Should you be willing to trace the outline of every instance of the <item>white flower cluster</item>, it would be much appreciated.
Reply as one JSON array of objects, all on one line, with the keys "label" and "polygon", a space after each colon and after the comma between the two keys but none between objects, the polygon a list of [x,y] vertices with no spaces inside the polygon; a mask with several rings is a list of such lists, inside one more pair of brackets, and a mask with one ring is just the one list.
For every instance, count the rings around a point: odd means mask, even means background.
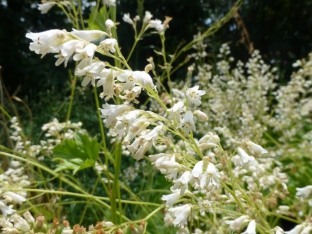
[{"label": "white flower cluster", "polygon": [[22,189],[29,186],[30,182],[26,173],[25,167],[21,163],[17,161],[11,161],[9,166],[6,171],[2,174],[0,174],[0,209],[4,217],[11,214],[15,213],[13,206],[17,204],[21,204],[26,201],[27,192],[20,191],[18,192],[10,192],[16,189]]},{"label": "white flower cluster", "polygon": [[51,122],[47,123],[42,126],[42,130],[47,133],[44,134],[46,140],[40,140],[40,144],[37,145],[30,141],[25,139],[24,133],[23,133],[19,123],[17,117],[13,117],[11,120],[11,125],[10,127],[12,131],[10,138],[14,141],[15,145],[14,150],[28,156],[35,158],[42,159],[46,156],[50,156],[52,151],[55,146],[59,144],[65,139],[72,139],[74,135],[75,130],[82,132],[86,130],[81,129],[82,124],[81,122],[75,123],[71,123],[71,121],[60,123],[55,117]]}]

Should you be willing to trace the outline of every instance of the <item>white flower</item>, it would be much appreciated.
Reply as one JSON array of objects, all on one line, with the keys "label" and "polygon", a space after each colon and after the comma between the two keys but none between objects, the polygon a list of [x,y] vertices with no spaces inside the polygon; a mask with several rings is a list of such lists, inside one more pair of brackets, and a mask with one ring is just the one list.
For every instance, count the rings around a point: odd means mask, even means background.
[{"label": "white flower", "polygon": [[294,228],[289,231],[285,231],[284,234],[300,234],[304,227],[303,224],[299,224],[301,225],[296,225]]},{"label": "white flower", "polygon": [[84,78],[82,82],[82,86],[86,86],[87,85],[91,82],[91,83],[94,87],[95,83],[95,79],[104,68],[105,67],[105,63],[103,62],[95,62],[90,65],[85,67],[82,69],[78,69],[75,71],[75,75],[78,76],[84,76]]},{"label": "white flower", "polygon": [[143,71],[134,71],[133,73],[133,77],[134,77],[137,83],[138,84],[142,86],[143,88],[147,86],[153,89],[155,88],[155,84],[154,86],[153,81],[151,77],[147,72]]},{"label": "white flower", "polygon": [[200,180],[200,186],[203,190],[206,186],[206,188],[208,191],[212,191],[214,188],[219,186],[219,181],[218,176],[219,178],[219,173],[218,173],[216,168],[213,163],[209,163],[207,167],[207,171],[203,174]]},{"label": "white flower", "polygon": [[201,104],[201,99],[200,101],[201,96],[202,96],[207,93],[205,92],[207,91],[199,90],[199,86],[197,85],[191,88],[187,89],[186,94],[187,98],[189,102],[190,103],[195,105],[198,106]]},{"label": "white flower", "polygon": [[304,198],[306,198],[310,196],[312,192],[312,185],[307,186],[302,188],[296,188],[297,192],[296,191],[296,196],[300,196]]},{"label": "white flower", "polygon": [[246,144],[249,150],[253,152],[254,154],[259,155],[266,153],[268,153],[268,151],[266,150],[261,146],[250,141],[247,141]]},{"label": "white flower", "polygon": [[237,150],[238,153],[243,163],[247,163],[250,159],[250,157],[242,148],[238,147]]},{"label": "white flower", "polygon": [[94,55],[95,51],[97,48],[96,44],[90,43],[83,48],[76,48],[76,53],[73,57],[73,60],[78,61],[80,61],[76,69],[82,69],[92,64],[92,59]]},{"label": "white flower", "polygon": [[174,190],[176,191],[172,191],[174,192],[168,195],[163,195],[161,199],[161,200],[166,201],[166,206],[168,207],[172,207],[181,197],[180,190]]},{"label": "white flower", "polygon": [[225,223],[230,225],[230,227],[232,230],[236,230],[240,229],[243,223],[249,220],[249,216],[245,215],[243,215],[239,217],[234,220],[230,221],[232,220],[229,220],[225,221]]},{"label": "white flower", "polygon": [[100,43],[101,48],[102,47],[104,51],[114,53],[116,52],[115,46],[118,44],[116,40],[117,39],[112,38],[108,38],[104,40]]},{"label": "white flower", "polygon": [[103,0],[103,4],[106,4],[108,6],[115,6],[115,0]]},{"label": "white flower", "polygon": [[0,209],[2,212],[3,216],[8,216],[6,215],[11,214],[15,212],[15,211],[16,210],[12,209],[12,205],[9,206],[5,205],[1,200],[0,203]]},{"label": "white flower", "polygon": [[64,62],[64,66],[66,67],[69,59],[73,55],[77,48],[78,49],[83,49],[84,45],[84,43],[83,41],[75,40],[70,40],[54,48],[59,51],[59,54],[54,56],[56,57],[54,58],[58,58],[55,64],[57,66]]},{"label": "white flower", "polygon": [[20,233],[16,228],[12,228],[6,227],[7,228],[2,228],[3,233],[6,234],[20,234]]},{"label": "white flower", "polygon": [[189,171],[185,171],[179,179],[175,180],[174,181],[175,185],[171,187],[171,191],[172,190],[180,189],[180,196],[183,196],[184,194],[184,193],[188,187],[188,183],[191,178],[191,172]]},{"label": "white flower", "polygon": [[62,30],[54,29],[55,30],[50,30],[38,33],[33,33],[31,32],[26,34],[26,37],[34,41],[30,44],[30,50],[33,51],[38,54],[42,54],[41,58],[45,56],[48,53],[54,53],[58,52],[54,47],[58,46],[68,40],[68,36],[66,30]]},{"label": "white flower", "polygon": [[45,14],[57,3],[55,2],[45,2],[47,3],[38,4],[38,10],[42,11],[41,12],[41,14]]},{"label": "white flower", "polygon": [[146,23],[148,23],[151,19],[153,16],[149,11],[145,11],[145,14],[143,22]]},{"label": "white flower", "polygon": [[168,111],[169,113],[168,119],[173,120],[175,120],[180,121],[181,117],[181,112],[184,112],[185,108],[184,103],[181,101],[180,101],[176,103],[171,107],[173,108],[167,109],[167,113]]},{"label": "white flower", "polygon": [[149,27],[154,28],[158,31],[161,32],[163,32],[165,29],[164,25],[162,24],[161,20],[155,19],[157,20],[150,20],[149,23]]},{"label": "white flower", "polygon": [[184,205],[168,209],[169,212],[172,213],[175,218],[173,222],[172,222],[174,226],[178,227],[182,227],[182,228],[187,225],[187,221],[189,216],[191,212],[191,206],[190,204],[186,204]]},{"label": "white flower", "polygon": [[199,110],[195,110],[194,113],[195,116],[196,114],[198,118],[202,121],[207,121],[208,120],[208,116],[203,112]]},{"label": "white flower", "polygon": [[88,41],[92,41],[100,38],[104,36],[110,36],[107,33],[99,30],[79,30],[73,29],[70,33],[84,40]]},{"label": "white flower", "polygon": [[14,226],[15,228],[24,232],[26,232],[30,231],[30,227],[26,220],[24,218],[20,217],[19,217],[15,220],[14,221]]},{"label": "white flower", "polygon": [[312,230],[312,225],[311,224],[307,226],[301,231],[301,233],[299,234],[310,234]]},{"label": "white flower", "polygon": [[195,124],[193,119],[193,115],[191,111],[187,111],[184,116],[184,117],[181,122],[179,126],[178,125],[179,129],[181,126],[184,130],[184,131],[187,135],[192,131],[196,131]]},{"label": "white flower", "polygon": [[103,105],[103,109],[100,108],[101,113],[102,115],[101,117],[105,119],[104,122],[107,128],[108,127],[114,126],[117,121],[117,117],[126,111],[132,109],[132,107],[128,105],[122,104],[124,105],[110,105],[106,103],[106,104]]},{"label": "white flower", "polygon": [[132,19],[130,18],[130,14],[129,13],[125,13],[123,16],[123,20],[128,23],[134,25],[134,23]]},{"label": "white flower", "polygon": [[277,226],[273,229],[275,232],[275,234],[284,234],[284,230],[278,226]]},{"label": "white flower", "polygon": [[247,228],[245,232],[241,233],[244,234],[256,234],[256,224],[255,220],[251,220],[249,223]]},{"label": "white flower", "polygon": [[18,194],[8,191],[9,192],[5,192],[3,195],[8,202],[14,201],[13,202],[20,204],[25,201],[27,200],[22,196]]},{"label": "white flower", "polygon": [[105,22],[105,25],[108,31],[109,33],[111,29],[112,28],[116,25],[115,24],[111,19],[107,19]]}]

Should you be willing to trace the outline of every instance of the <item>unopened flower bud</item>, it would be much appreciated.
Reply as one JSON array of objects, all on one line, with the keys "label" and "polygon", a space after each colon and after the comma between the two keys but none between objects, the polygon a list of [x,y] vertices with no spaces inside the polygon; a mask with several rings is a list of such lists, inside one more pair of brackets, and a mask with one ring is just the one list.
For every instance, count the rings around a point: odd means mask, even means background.
[{"label": "unopened flower bud", "polygon": [[197,115],[198,118],[202,121],[207,121],[208,120],[208,116],[203,112],[199,110],[197,110],[192,114]]},{"label": "unopened flower bud", "polygon": [[145,72],[147,72],[147,73],[151,70],[153,69],[153,65],[151,64],[149,64],[145,66]]}]

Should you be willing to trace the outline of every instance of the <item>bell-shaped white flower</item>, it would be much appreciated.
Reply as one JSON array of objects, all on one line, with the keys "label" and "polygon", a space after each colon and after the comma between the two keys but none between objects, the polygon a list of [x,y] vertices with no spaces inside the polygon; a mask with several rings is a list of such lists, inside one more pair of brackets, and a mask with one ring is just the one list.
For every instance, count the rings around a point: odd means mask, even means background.
[{"label": "bell-shaped white flower", "polygon": [[56,57],[54,58],[58,58],[55,64],[57,66],[64,62],[64,66],[66,67],[69,60],[76,50],[77,49],[82,49],[84,46],[84,42],[79,40],[70,40],[54,48],[59,51],[59,54],[54,56]]},{"label": "bell-shaped white flower", "polygon": [[25,197],[22,196],[18,194],[8,191],[4,193],[3,196],[6,200],[6,201],[10,202],[14,201],[13,202],[20,204],[25,201],[26,201]]},{"label": "bell-shaped white flower", "polygon": [[42,11],[41,12],[41,14],[45,14],[57,3],[55,2],[44,2],[46,3],[38,4],[38,10]]},{"label": "bell-shaped white flower", "polygon": [[302,224],[298,225],[297,224],[294,228],[289,231],[285,231],[284,234],[301,234],[302,231],[304,227],[304,225]]},{"label": "bell-shaped white flower", "polygon": [[186,94],[188,100],[190,104],[195,104],[193,105],[199,106],[201,103],[201,99],[200,101],[202,95],[206,94],[206,91],[202,90],[199,90],[199,86],[197,85],[191,88],[187,89]]},{"label": "bell-shaped white flower", "polygon": [[103,0],[103,4],[104,4],[108,6],[115,6],[115,1],[117,0]]},{"label": "bell-shaped white flower", "polygon": [[5,216],[9,215],[15,212],[15,211],[16,210],[12,209],[12,205],[8,206],[1,201],[0,202],[0,209],[4,217]]},{"label": "bell-shaped white flower", "polygon": [[206,171],[202,176],[200,180],[200,186],[203,190],[205,187],[208,191],[212,191],[213,190],[217,187],[218,187],[220,183],[218,177],[219,177],[219,173],[218,173],[216,168],[213,163],[209,163]]},{"label": "bell-shaped white flower", "polygon": [[180,190],[174,190],[173,193],[172,193],[168,195],[163,195],[161,199],[161,200],[166,201],[166,206],[168,207],[172,207],[181,197],[181,195]]},{"label": "bell-shaped white flower", "polygon": [[155,86],[151,77],[147,72],[143,71],[135,71],[134,70],[133,75],[138,85],[141,85],[143,88],[147,86],[153,89],[155,88]]},{"label": "bell-shaped white flower", "polygon": [[175,185],[171,187],[171,191],[172,190],[180,189],[180,195],[183,196],[184,194],[184,193],[188,187],[188,183],[191,178],[191,172],[189,171],[185,171],[179,179],[175,180],[174,181]]},{"label": "bell-shaped white flower", "polygon": [[96,44],[90,43],[83,48],[76,48],[76,53],[73,57],[73,60],[78,61],[80,61],[76,69],[82,69],[92,64],[92,59],[97,48]]},{"label": "bell-shaped white flower", "polygon": [[255,220],[251,220],[249,223],[247,228],[245,232],[241,233],[244,234],[256,234],[256,224]]},{"label": "bell-shaped white flower", "polygon": [[238,153],[243,163],[247,163],[250,159],[250,157],[242,148],[238,147],[237,150]]},{"label": "bell-shaped white flower", "polygon": [[304,228],[301,232],[300,234],[310,234],[312,230],[312,224],[310,224]]},{"label": "bell-shaped white flower", "polygon": [[129,13],[125,13],[123,16],[123,20],[127,23],[132,24],[130,25],[134,25],[134,23],[132,19],[130,18],[130,14]]},{"label": "bell-shaped white flower", "polygon": [[116,52],[115,46],[118,44],[116,40],[117,39],[112,38],[108,38],[106,39],[101,42],[100,43],[101,49],[102,47],[104,51],[114,53]]},{"label": "bell-shaped white flower", "polygon": [[243,215],[239,217],[234,220],[226,220],[225,223],[230,225],[230,227],[232,230],[236,230],[240,229],[243,224],[244,223],[248,221],[249,221],[249,216],[245,215]]},{"label": "bell-shaped white flower", "polygon": [[195,110],[193,114],[197,116],[201,121],[207,121],[208,120],[208,116],[203,112],[199,110]]},{"label": "bell-shaped white flower", "polygon": [[182,127],[186,135],[187,133],[187,135],[192,131],[196,131],[195,124],[193,119],[193,115],[191,111],[187,111],[184,116],[184,117],[178,127]]},{"label": "bell-shaped white flower", "polygon": [[18,216],[15,220],[14,218],[14,228],[15,228],[23,232],[28,233],[26,232],[30,231],[30,227],[26,220],[23,218],[19,216],[19,218]]},{"label": "bell-shaped white flower", "polygon": [[144,23],[148,23],[151,19],[153,16],[149,11],[145,11],[145,15],[143,21]]},{"label": "bell-shaped white flower", "polygon": [[95,62],[90,65],[85,67],[82,69],[76,69],[75,74],[77,76],[84,76],[82,83],[82,86],[86,86],[87,85],[91,82],[91,83],[94,87],[95,83],[95,80],[99,74],[104,68],[105,67],[105,63],[103,62]]},{"label": "bell-shaped white flower", "polygon": [[128,105],[123,104],[121,105],[110,105],[106,103],[106,104],[103,105],[103,109],[100,108],[101,114],[102,114],[101,117],[104,118],[104,122],[106,126],[107,127],[111,127],[115,125],[117,121],[117,117],[126,111],[132,109],[132,107]]},{"label": "bell-shaped white flower", "polygon": [[183,228],[187,225],[187,221],[191,213],[191,206],[190,204],[186,204],[181,206],[170,208],[167,210],[171,213],[172,213],[175,218],[173,222],[172,222],[174,226]]},{"label": "bell-shaped white flower", "polygon": [[266,150],[261,146],[250,141],[248,141],[246,142],[247,148],[251,151],[256,155],[260,155],[266,153],[268,153],[268,151]]},{"label": "bell-shaped white flower", "polygon": [[181,117],[181,113],[185,111],[185,107],[183,102],[181,101],[180,101],[176,103],[172,106],[172,108],[167,109],[167,111],[169,114],[168,119],[173,120],[180,121]]},{"label": "bell-shaped white flower", "polygon": [[67,33],[66,30],[62,30],[55,29],[37,33],[33,33],[31,32],[26,34],[26,37],[34,41],[30,44],[30,50],[42,55],[41,58],[45,56],[48,53],[55,53],[59,52],[54,48],[66,42],[69,38]]},{"label": "bell-shaped white flower", "polygon": [[296,188],[297,192],[296,191],[296,196],[303,197],[301,198],[306,198],[310,196],[312,192],[312,185],[307,186],[302,188]]},{"label": "bell-shaped white flower", "polygon": [[70,33],[82,39],[90,42],[91,41],[96,40],[104,36],[110,36],[107,33],[99,30],[79,30],[73,29]]}]

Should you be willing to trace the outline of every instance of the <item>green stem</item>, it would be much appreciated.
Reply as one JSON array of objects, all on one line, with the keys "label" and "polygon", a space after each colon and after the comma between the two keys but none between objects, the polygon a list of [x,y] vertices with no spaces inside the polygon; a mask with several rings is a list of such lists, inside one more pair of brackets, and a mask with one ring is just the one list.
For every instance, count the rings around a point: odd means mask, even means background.
[{"label": "green stem", "polygon": [[[115,158],[114,169],[115,167],[113,186],[113,190],[111,196],[112,197],[111,202],[112,200],[111,207],[112,217],[113,223],[116,223],[117,225],[117,219],[116,212],[117,208],[116,199],[116,195],[120,200],[120,195],[119,178],[121,162],[121,142],[117,142],[116,148],[114,154]],[[120,201],[118,205],[119,211],[121,211],[121,205]],[[121,221],[120,219],[119,222]]]},{"label": "green stem", "polygon": [[77,76],[74,76],[73,83],[71,85],[71,93],[69,103],[69,105],[66,118],[66,124],[70,119],[72,107],[74,96],[76,85],[77,80]]}]

